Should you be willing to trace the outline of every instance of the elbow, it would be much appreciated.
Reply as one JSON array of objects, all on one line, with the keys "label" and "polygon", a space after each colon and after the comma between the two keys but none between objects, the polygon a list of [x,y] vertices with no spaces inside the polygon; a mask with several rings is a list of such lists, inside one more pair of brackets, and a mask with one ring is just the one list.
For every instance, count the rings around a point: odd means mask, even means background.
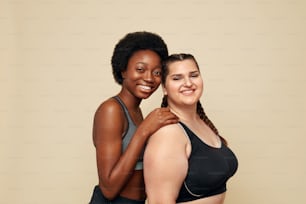
[{"label": "elbow", "polygon": [[110,188],[105,188],[107,187],[103,186],[100,184],[99,186],[101,191],[103,195],[103,197],[104,197],[108,200],[113,200],[118,196],[119,192],[114,189]]},{"label": "elbow", "polygon": [[122,186],[117,184],[119,183],[118,182],[113,180],[109,177],[99,175],[99,187],[102,194],[104,198],[110,201],[113,200],[119,195],[122,188]]}]

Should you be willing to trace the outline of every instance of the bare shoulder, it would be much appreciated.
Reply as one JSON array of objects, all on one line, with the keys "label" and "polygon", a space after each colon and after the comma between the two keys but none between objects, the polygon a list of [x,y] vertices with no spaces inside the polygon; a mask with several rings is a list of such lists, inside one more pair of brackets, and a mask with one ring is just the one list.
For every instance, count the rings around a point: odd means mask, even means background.
[{"label": "bare shoulder", "polygon": [[188,151],[189,141],[185,135],[183,130],[179,124],[171,124],[161,128],[151,136],[147,145],[145,149],[144,160],[144,170],[147,175],[153,174],[155,175],[160,173],[155,173],[149,170],[157,171],[157,168],[164,173],[165,169],[176,169],[177,165],[181,167],[180,165],[184,163],[188,157]]},{"label": "bare shoulder", "polygon": [[108,99],[100,104],[100,105],[97,109],[95,113],[95,117],[108,116],[112,116],[114,114],[122,114],[122,109],[120,105],[115,99],[111,98]]},{"label": "bare shoulder", "polygon": [[158,130],[150,137],[149,142],[160,143],[172,143],[183,142],[187,142],[187,139],[183,130],[180,126],[179,124],[172,124],[161,127],[159,130]]},{"label": "bare shoulder", "polygon": [[121,107],[119,103],[114,99],[110,98],[102,103],[97,109],[94,116],[93,132],[93,136],[94,142],[96,145],[98,141],[105,141],[108,139],[114,141],[115,137],[119,141],[121,138],[122,133],[124,130],[124,125],[125,117]]}]

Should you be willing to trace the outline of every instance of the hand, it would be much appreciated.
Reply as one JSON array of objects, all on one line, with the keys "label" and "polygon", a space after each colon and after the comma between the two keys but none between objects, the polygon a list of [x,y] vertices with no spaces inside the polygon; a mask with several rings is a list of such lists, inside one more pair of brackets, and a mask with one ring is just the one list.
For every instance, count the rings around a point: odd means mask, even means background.
[{"label": "hand", "polygon": [[179,119],[175,114],[171,112],[169,108],[165,107],[167,108],[158,108],[149,113],[147,116],[138,128],[143,130],[146,132],[148,132],[149,136],[151,135],[160,128],[166,125],[177,123],[179,120]]}]

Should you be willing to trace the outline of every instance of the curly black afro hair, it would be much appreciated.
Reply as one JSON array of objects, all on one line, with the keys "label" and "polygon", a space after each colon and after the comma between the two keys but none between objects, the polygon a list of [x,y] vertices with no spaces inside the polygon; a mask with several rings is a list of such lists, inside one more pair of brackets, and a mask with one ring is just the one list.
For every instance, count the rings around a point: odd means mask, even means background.
[{"label": "curly black afro hair", "polygon": [[121,85],[123,81],[122,75],[121,73],[127,69],[127,65],[130,57],[132,56],[134,52],[141,50],[150,50],[156,52],[160,56],[161,60],[167,59],[168,53],[168,49],[166,44],[160,36],[154,33],[144,31],[129,33],[125,36],[116,44],[111,61],[112,69],[114,78],[117,83]]}]

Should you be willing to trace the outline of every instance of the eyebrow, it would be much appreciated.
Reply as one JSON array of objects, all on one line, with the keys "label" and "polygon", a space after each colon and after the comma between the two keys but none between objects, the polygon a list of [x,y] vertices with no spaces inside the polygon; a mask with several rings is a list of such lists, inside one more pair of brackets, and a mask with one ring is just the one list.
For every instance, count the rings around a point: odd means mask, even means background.
[{"label": "eyebrow", "polygon": [[198,70],[190,72],[190,74],[197,73],[201,73],[199,72],[201,71]]},{"label": "eyebrow", "polygon": [[[200,73],[199,70],[195,70],[197,71],[192,71],[187,74],[189,74]],[[180,76],[184,74],[179,73],[177,74],[173,74],[168,76]]]},{"label": "eyebrow", "polygon": [[[148,66],[148,63],[142,62],[136,62],[136,65],[140,64],[143,65]],[[161,67],[161,64],[157,65],[153,68],[157,68],[161,69],[162,65]]]},{"label": "eyebrow", "polygon": [[136,64],[148,65],[146,64],[148,63],[140,62],[136,62]]}]

